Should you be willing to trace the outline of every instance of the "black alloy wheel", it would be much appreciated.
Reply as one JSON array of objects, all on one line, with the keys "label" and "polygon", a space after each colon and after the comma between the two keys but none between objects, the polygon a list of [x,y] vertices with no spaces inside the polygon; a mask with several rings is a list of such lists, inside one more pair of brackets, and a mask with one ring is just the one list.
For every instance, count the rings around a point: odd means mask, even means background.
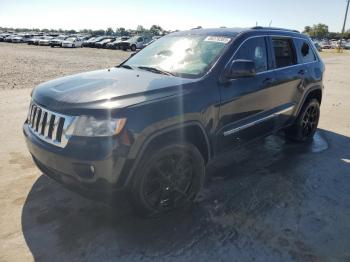
[{"label": "black alloy wheel", "polygon": [[287,139],[298,142],[304,142],[311,141],[317,129],[318,124],[320,115],[320,106],[319,101],[315,99],[311,99],[306,102],[302,108],[294,124],[286,129],[285,133]]},{"label": "black alloy wheel", "polygon": [[140,166],[141,167],[134,178],[133,189],[133,202],[137,212],[144,216],[156,216],[168,211],[186,206],[192,203],[201,187],[205,171],[203,158],[197,148],[190,144],[178,144],[165,147],[157,151]]}]

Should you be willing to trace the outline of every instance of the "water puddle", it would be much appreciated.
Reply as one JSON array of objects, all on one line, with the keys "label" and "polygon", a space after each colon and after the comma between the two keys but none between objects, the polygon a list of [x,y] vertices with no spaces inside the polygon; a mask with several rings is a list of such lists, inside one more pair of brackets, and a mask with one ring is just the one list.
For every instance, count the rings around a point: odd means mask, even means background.
[{"label": "water puddle", "polygon": [[317,131],[314,136],[313,140],[310,146],[310,151],[316,153],[324,151],[327,149],[328,149],[328,143],[324,137],[322,136],[321,132]]}]

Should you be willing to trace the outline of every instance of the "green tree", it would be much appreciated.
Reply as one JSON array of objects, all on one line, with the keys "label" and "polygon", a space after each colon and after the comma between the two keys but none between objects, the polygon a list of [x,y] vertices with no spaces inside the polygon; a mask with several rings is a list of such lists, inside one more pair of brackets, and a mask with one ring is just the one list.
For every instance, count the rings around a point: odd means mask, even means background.
[{"label": "green tree", "polygon": [[149,30],[152,35],[158,36],[162,34],[164,30],[163,30],[161,26],[157,25],[152,25],[150,29]]},{"label": "green tree", "polygon": [[304,29],[303,33],[310,34],[312,28],[310,27],[312,26],[305,26]]},{"label": "green tree", "polygon": [[326,38],[329,34],[329,30],[327,25],[325,24],[320,23],[318,24],[311,26],[313,27],[307,26],[306,25],[303,32],[309,35],[310,37],[319,39]]},{"label": "green tree", "polygon": [[106,34],[107,35],[113,35],[114,33],[113,29],[110,27],[108,29],[107,27]]},{"label": "green tree", "polygon": [[96,30],[92,31],[92,35],[94,36],[103,35],[105,34],[105,30],[101,29],[100,30]]},{"label": "green tree", "polygon": [[138,34],[141,34],[146,32],[146,30],[142,25],[138,25],[136,30]]},{"label": "green tree", "polygon": [[121,28],[117,28],[115,32],[116,32],[117,35],[122,36],[127,36],[128,34],[128,33],[124,27],[119,27]]},{"label": "green tree", "polygon": [[66,33],[71,34],[76,34],[77,32],[75,30],[71,29],[72,30],[67,30]]}]

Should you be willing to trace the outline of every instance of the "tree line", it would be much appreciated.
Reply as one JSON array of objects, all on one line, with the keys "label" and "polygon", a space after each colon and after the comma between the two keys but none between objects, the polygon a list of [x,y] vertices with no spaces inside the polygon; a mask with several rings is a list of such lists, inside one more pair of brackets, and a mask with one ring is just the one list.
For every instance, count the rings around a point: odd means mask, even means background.
[{"label": "tree line", "polygon": [[[329,29],[327,25],[325,24],[320,23],[312,26],[305,26],[303,33],[308,35],[312,38],[317,39],[340,39],[341,37],[341,33],[335,32],[329,32]],[[346,39],[350,39],[350,29],[344,33],[344,38]]]}]

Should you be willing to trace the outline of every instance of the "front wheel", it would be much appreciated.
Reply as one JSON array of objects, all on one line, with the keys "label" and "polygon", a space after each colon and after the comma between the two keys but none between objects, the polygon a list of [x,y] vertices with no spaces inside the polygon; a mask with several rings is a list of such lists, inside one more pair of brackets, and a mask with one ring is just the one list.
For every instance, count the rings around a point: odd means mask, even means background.
[{"label": "front wheel", "polygon": [[315,99],[311,99],[304,104],[294,124],[285,130],[286,139],[298,142],[305,142],[310,141],[313,137],[317,129],[318,124],[320,115],[320,106],[319,101]]},{"label": "front wheel", "polygon": [[136,51],[136,45],[131,45],[131,51]]},{"label": "front wheel", "polygon": [[192,203],[200,189],[202,185],[205,173],[205,165],[202,155],[194,145],[186,143],[182,144],[173,144],[165,146],[151,154],[146,154],[141,161],[132,180],[131,187],[131,199],[136,212],[145,217],[158,216],[168,211],[186,206]]}]

